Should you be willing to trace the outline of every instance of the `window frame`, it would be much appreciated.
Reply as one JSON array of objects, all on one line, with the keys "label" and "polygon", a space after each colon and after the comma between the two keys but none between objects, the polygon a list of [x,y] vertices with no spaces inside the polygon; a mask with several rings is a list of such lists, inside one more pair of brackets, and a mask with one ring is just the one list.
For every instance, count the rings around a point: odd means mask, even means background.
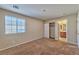
[{"label": "window frame", "polygon": [[[5,34],[13,34],[20,33],[24,33],[25,31],[25,23],[25,19],[20,18],[18,18],[14,16],[5,15]],[[18,25],[19,22],[16,22],[20,20],[19,19],[21,20],[21,22],[23,21],[24,23],[21,23],[19,24],[22,24],[20,25]],[[10,23],[6,21],[8,21],[8,17],[12,18],[10,19],[12,20],[9,19],[10,22],[11,20],[10,24],[8,24]],[[22,28],[19,28],[18,28],[18,26],[20,26]],[[21,26],[22,25],[24,27],[23,29]],[[12,21],[14,21],[15,25],[13,23]],[[15,21],[12,19],[15,18]],[[13,27],[15,26],[15,30]],[[9,27],[9,25],[10,26],[10,30]],[[8,29],[7,30],[7,28],[8,28]],[[21,29],[22,29],[22,30],[21,31]]]}]

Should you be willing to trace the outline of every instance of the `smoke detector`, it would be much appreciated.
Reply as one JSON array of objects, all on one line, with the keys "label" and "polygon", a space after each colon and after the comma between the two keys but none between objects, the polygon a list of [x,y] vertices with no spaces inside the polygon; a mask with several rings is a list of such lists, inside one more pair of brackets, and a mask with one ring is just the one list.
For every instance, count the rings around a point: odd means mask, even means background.
[{"label": "smoke detector", "polygon": [[44,12],[46,12],[46,9],[41,10]]}]

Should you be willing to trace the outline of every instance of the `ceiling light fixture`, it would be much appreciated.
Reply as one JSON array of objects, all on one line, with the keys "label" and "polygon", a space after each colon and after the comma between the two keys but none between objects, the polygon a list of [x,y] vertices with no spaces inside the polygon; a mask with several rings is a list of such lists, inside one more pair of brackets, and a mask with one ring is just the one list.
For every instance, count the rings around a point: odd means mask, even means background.
[{"label": "ceiling light fixture", "polygon": [[16,5],[13,5],[13,8],[18,9],[20,8]]}]

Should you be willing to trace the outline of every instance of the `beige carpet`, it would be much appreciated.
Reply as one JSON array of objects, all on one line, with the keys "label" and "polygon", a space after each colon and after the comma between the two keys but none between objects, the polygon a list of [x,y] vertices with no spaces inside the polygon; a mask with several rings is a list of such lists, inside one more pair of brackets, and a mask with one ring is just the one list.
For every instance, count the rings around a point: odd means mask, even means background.
[{"label": "beige carpet", "polygon": [[0,54],[7,55],[78,55],[79,54],[79,50],[76,45],[74,45],[62,42],[51,39],[41,39],[37,40],[24,44],[11,48],[0,52]]}]

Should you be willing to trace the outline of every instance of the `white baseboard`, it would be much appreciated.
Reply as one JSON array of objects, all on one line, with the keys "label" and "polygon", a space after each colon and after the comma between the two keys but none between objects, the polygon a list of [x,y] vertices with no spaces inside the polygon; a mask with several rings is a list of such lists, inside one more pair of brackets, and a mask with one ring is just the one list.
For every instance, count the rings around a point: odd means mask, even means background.
[{"label": "white baseboard", "polygon": [[[35,40],[39,40],[38,39],[34,39],[29,41],[23,42],[12,46],[8,46],[10,47],[0,49],[0,51],[1,51],[11,48],[18,46],[22,44],[24,44]],[[40,37],[40,39],[41,39],[41,38]]]}]

